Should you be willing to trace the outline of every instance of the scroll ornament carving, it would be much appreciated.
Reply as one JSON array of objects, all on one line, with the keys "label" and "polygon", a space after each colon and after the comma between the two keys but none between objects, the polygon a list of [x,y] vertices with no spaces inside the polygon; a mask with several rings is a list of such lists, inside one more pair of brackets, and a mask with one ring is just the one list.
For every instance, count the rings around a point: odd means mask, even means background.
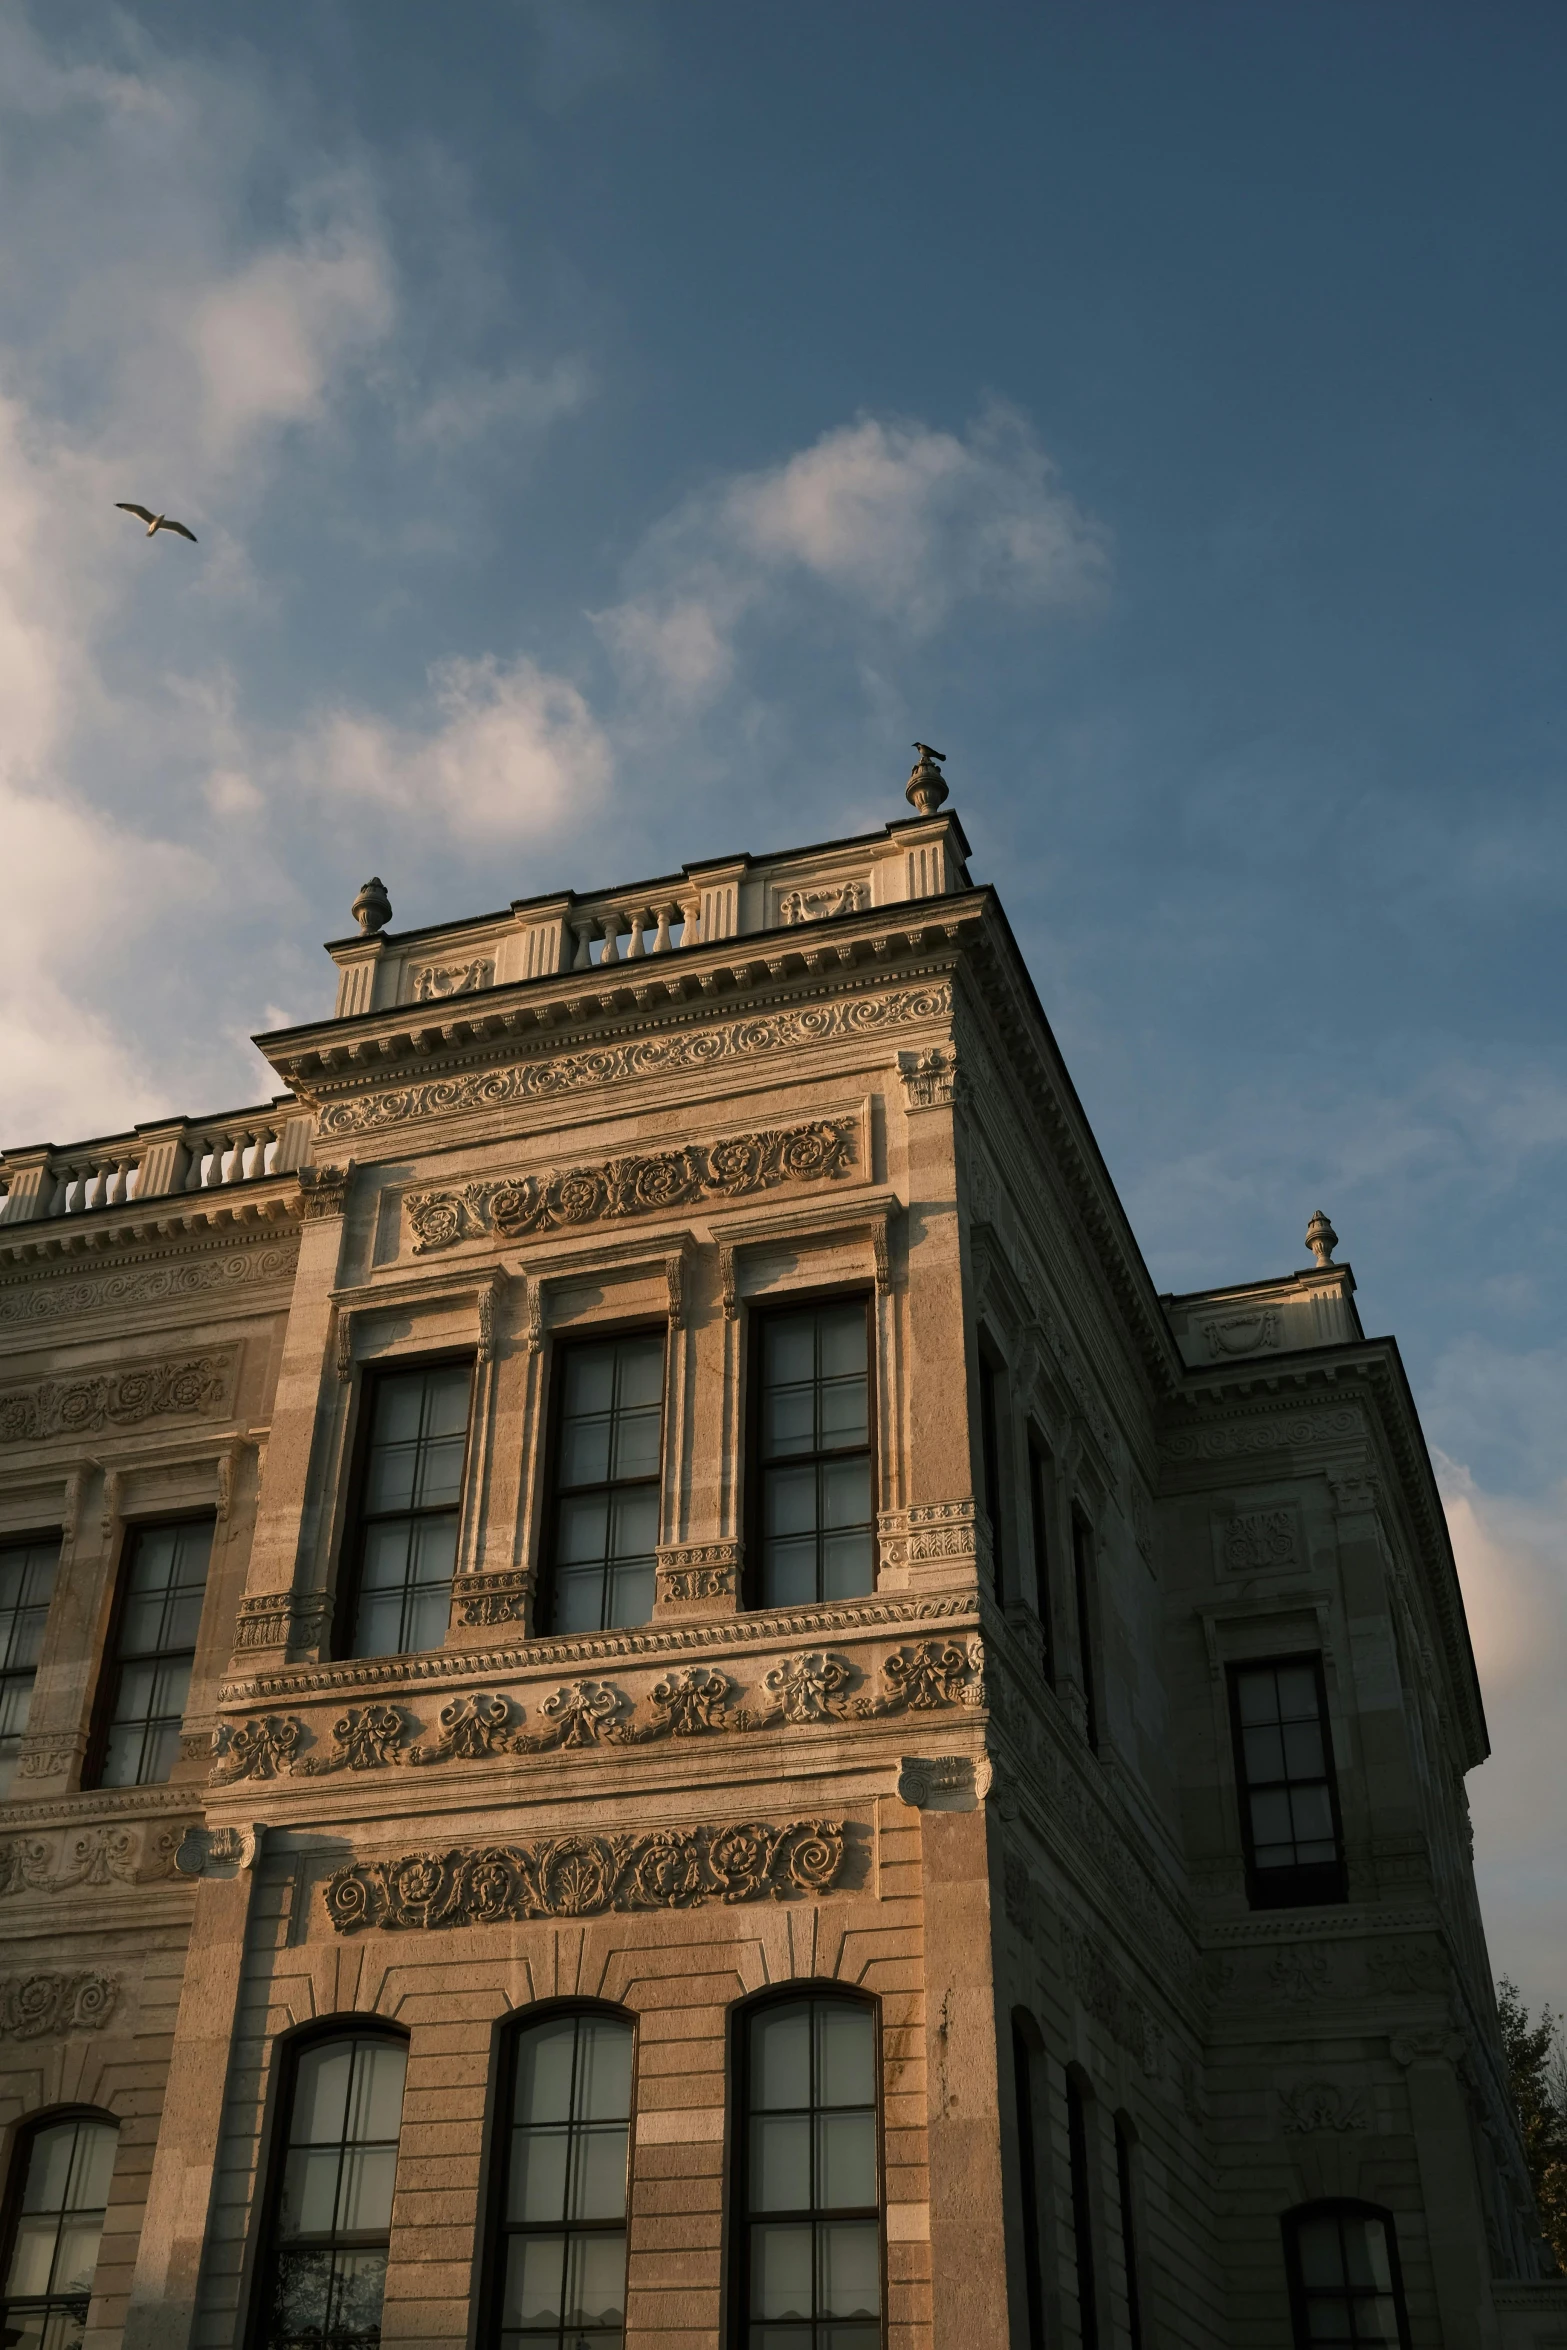
[{"label": "scroll ornament carving", "polygon": [[153,1418],[204,1416],[222,1411],[228,1404],[237,1352],[231,1347],[196,1355],[186,1355],[63,1380],[48,1380],[0,1393],[0,1442],[24,1442],[137,1424]]},{"label": "scroll ornament carving", "polygon": [[1260,1418],[1176,1431],[1165,1438],[1161,1448],[1166,1459],[1179,1462],[1272,1451],[1297,1451],[1313,1444],[1336,1443],[1361,1436],[1365,1430],[1364,1415],[1357,1406],[1341,1405],[1320,1410],[1268,1415]]},{"label": "scroll ornament carving", "polygon": [[95,1972],[66,1974],[40,1973],[0,1981],[0,2037],[23,2041],[100,2030],[110,2021],[120,1994],[119,1978]]},{"label": "scroll ornament carving", "polygon": [[1302,2002],[1324,1995],[1329,1989],[1332,1971],[1328,1951],[1320,1946],[1301,1943],[1284,1944],[1276,1953],[1269,1968],[1269,1982],[1276,1995],[1293,2001]]},{"label": "scroll ornament carving", "polygon": [[1211,1360],[1278,1349],[1281,1342],[1279,1316],[1274,1309],[1260,1309],[1250,1313],[1235,1314],[1206,1322],[1202,1327]]},{"label": "scroll ornament carving", "polygon": [[1313,2081],[1280,2091],[1283,2130],[1289,2134],[1308,2134],[1319,2131],[1342,2133],[1363,2131],[1368,2127],[1363,2098],[1330,2083]]},{"label": "scroll ornament carving", "polygon": [[855,879],[841,884],[788,890],[780,896],[778,910],[780,927],[792,927],[841,915],[862,912],[870,906],[870,889],[867,880]]},{"label": "scroll ornament carving", "polygon": [[741,1549],[736,1541],[662,1548],[658,1555],[657,1577],[659,1598],[669,1601],[690,1601],[730,1596],[737,1592]]},{"label": "scroll ornament carving", "polygon": [[156,1865],[147,1867],[153,1831],[99,1825],[57,1838],[42,1835],[17,1837],[0,1842],[0,1895],[49,1894],[136,1884],[148,1877],[167,1875],[175,1842],[160,1834],[156,1844]]},{"label": "scroll ornament carving", "polygon": [[504,1623],[524,1620],[529,1579],[527,1570],[516,1569],[461,1577],[457,1585],[457,1601],[460,1624],[466,1628],[489,1627]]},{"label": "scroll ornament carving", "polygon": [[431,965],[419,967],[413,974],[412,998],[418,1003],[439,1000],[490,987],[494,982],[495,966],[492,958],[476,958],[464,963],[453,965]]},{"label": "scroll ornament carving", "polygon": [[309,1221],[341,1216],[344,1211],[352,1165],[351,1161],[344,1165],[305,1165],[298,1170],[300,1193],[299,1211],[303,1219]]},{"label": "scroll ornament carving", "polygon": [[161,1263],[88,1277],[75,1271],[43,1282],[0,1291],[0,1326],[64,1319],[104,1310],[140,1306],[282,1278],[292,1273],[298,1251],[292,1246],[271,1245],[263,1248],[242,1248],[191,1263]]},{"label": "scroll ornament carving", "polygon": [[540,1705],[541,1728],[516,1727],[524,1711],[519,1701],[497,1695],[464,1696],[442,1708],[435,1737],[409,1742],[410,1727],[403,1708],[379,1703],[349,1708],[333,1723],[329,1748],[301,1755],[297,1750],[304,1725],[292,1717],[269,1716],[216,1735],[215,1784],[288,1773],[303,1776],[496,1756],[643,1744],[670,1737],[851,1721],[985,1703],[982,1643],[974,1639],[908,1643],[882,1659],[880,1692],[851,1694],[857,1671],[841,1657],[814,1651],[780,1658],[763,1676],[763,1702],[751,1709],[734,1705],[735,1686],[724,1672],[698,1665],[674,1669],[652,1685],[643,1715],[615,1685],[586,1678],[562,1685]]},{"label": "scroll ornament carving", "polygon": [[615,1082],[676,1074],[740,1059],[786,1053],[807,1046],[948,1016],[953,1000],[949,981],[927,987],[854,997],[834,1004],[812,1005],[695,1029],[669,1037],[643,1037],[595,1051],[463,1073],[329,1103],[317,1115],[322,1136],[352,1135],[424,1119],[475,1113]]},{"label": "scroll ornament carving", "polygon": [[955,1051],[933,1046],[917,1052],[899,1052],[898,1065],[907,1107],[912,1109],[951,1106],[960,1096],[961,1081]]},{"label": "scroll ornament carving", "polygon": [[1299,1564],[1297,1522],[1293,1510],[1285,1508],[1236,1513],[1225,1523],[1223,1539],[1224,1566],[1229,1573],[1245,1574],[1280,1570]]},{"label": "scroll ornament carving", "polygon": [[353,1863],[335,1872],[323,1891],[327,1912],[335,1931],[422,1929],[506,1922],[535,1917],[587,1917],[614,1911],[687,1908],[716,1899],[726,1903],[817,1895],[834,1888],[843,1874],[846,1840],[841,1822],[811,1819],[776,1826],[748,1821],[715,1829],[658,1830],[634,1834],[566,1834],[530,1844],[471,1848]]},{"label": "scroll ornament carving", "polygon": [[1366,1968],[1369,1981],[1378,1993],[1387,1996],[1403,1996],[1438,1993],[1446,1989],[1447,1964],[1439,1950],[1416,1943],[1394,1943],[1373,1948],[1367,1957]]},{"label": "scroll ornament carving", "polygon": [[836,1120],[734,1136],[720,1142],[494,1181],[477,1181],[456,1189],[408,1194],[406,1205],[415,1254],[429,1253],[491,1230],[509,1239],[600,1221],[657,1213],[704,1200],[736,1198],[791,1182],[811,1182],[845,1175],[853,1161],[854,1122]]}]

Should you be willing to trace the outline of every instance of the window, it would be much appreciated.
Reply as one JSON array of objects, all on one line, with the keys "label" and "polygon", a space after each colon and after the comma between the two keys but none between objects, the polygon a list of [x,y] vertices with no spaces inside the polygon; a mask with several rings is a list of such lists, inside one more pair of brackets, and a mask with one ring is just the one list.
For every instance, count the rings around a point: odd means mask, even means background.
[{"label": "window", "polygon": [[1090,1748],[1097,1753],[1100,1740],[1097,1694],[1097,1662],[1095,1650],[1094,1581],[1092,1532],[1085,1518],[1074,1509],[1072,1522],[1074,1587],[1081,1683],[1086,1709],[1086,1734]]},{"label": "window", "polygon": [[1099,2350],[1099,2338],[1090,2179],[1088,2126],[1088,2095],[1074,2074],[1067,2074],[1068,2143],[1080,2344],[1082,2350]]},{"label": "window", "polygon": [[1016,2016],[1012,2025],[1012,2047],[1022,2214],[1028,2350],[1046,2350],[1043,2276],[1040,2253],[1040,2205],[1034,2105],[1035,2051],[1028,2027]]},{"label": "window", "polygon": [[1005,1598],[999,1428],[1000,1409],[998,1391],[1001,1375],[993,1363],[981,1352],[979,1363],[979,1387],[984,1507],[991,1527],[993,1570],[993,1588],[998,1601]]},{"label": "window", "polygon": [[1335,2344],[1346,2350],[1407,2350],[1408,2332],[1393,2224],[1389,2214],[1359,2203],[1341,2202],[1309,2205],[1284,2217],[1285,2250],[1297,2350],[1311,2350],[1315,2344]]},{"label": "window", "polygon": [[1115,2121],[1115,2139],[1123,2264],[1130,2350],[1142,2350],[1141,2292],[1138,2269],[1133,2176],[1133,2132],[1125,2116],[1117,2114]]},{"label": "window", "polygon": [[407,2053],[404,2041],[385,2033],[357,2031],[309,2041],[292,2053],[262,2276],[262,2311],[254,2350],[350,2350],[379,2343]]},{"label": "window", "polygon": [[1038,1438],[1031,1433],[1028,1448],[1030,1503],[1036,1602],[1042,1637],[1042,1667],[1047,1681],[1053,1686],[1056,1678],[1053,1613],[1049,1552],[1049,1501],[1050,1489],[1048,1457]]},{"label": "window", "polygon": [[29,2350],[79,2350],[87,2320],[116,2151],[117,2124],[96,2114],[74,2114],[37,2122],[19,2139],[13,2169],[12,2200],[4,2246],[4,2292],[0,2304],[0,2338]]},{"label": "window", "polygon": [[211,1546],[212,1521],[205,1519],[135,1527],[130,1534],[114,1643],[114,1674],[97,1781],[107,1787],[161,1783],[169,1778],[178,1754],[178,1741],[189,1690]]},{"label": "window", "polygon": [[745,2015],[742,2025],[743,2126],[737,2143],[744,2222],[736,2333],[745,2350],[879,2350],[883,2340],[878,2141],[877,2015],[868,2004],[828,1995],[770,2003]]},{"label": "window", "polygon": [[593,2012],[555,2015],[518,2032],[512,2045],[493,2322],[483,2337],[503,2350],[608,2350],[623,2343],[626,2288],[628,2160],[632,2083],[633,2028],[621,2017]]},{"label": "window", "polygon": [[759,1317],[756,1441],[759,1480],[756,1507],[759,1600],[764,1607],[865,1595],[875,1587],[875,1561],[867,1304],[857,1299]]},{"label": "window", "polygon": [[9,1791],[30,1707],[37,1662],[59,1558],[58,1536],[0,1547],[0,1799]]},{"label": "window", "polygon": [[567,1346],[561,1350],[551,1572],[552,1630],[560,1634],[646,1623],[653,1616],[659,1524],[664,1346],[662,1335],[642,1334]]},{"label": "window", "polygon": [[382,1372],[373,1378],[360,1490],[357,1595],[351,1653],[359,1657],[410,1653],[441,1647],[446,1637],[456,1559],[471,1390],[471,1366],[450,1362],[402,1372]]},{"label": "window", "polygon": [[1253,1908],[1344,1901],[1347,1893],[1335,1787],[1330,1764],[1325,1696],[1319,1658],[1309,1656],[1234,1668],[1231,1677],[1232,1710],[1250,1898]]}]

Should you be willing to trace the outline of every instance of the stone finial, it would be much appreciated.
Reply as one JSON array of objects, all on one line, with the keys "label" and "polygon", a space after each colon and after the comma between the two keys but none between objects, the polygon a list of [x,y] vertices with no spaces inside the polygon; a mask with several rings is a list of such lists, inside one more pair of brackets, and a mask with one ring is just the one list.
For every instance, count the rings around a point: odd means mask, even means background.
[{"label": "stone finial", "polygon": [[1319,1210],[1313,1214],[1305,1234],[1306,1243],[1320,1269],[1332,1266],[1334,1249],[1338,1242],[1338,1237],[1325,1213]]},{"label": "stone finial", "polygon": [[916,742],[917,762],[906,784],[906,797],[921,816],[933,816],[949,795],[949,788],[938,763],[947,756],[922,742]]},{"label": "stone finial", "polygon": [[379,877],[372,877],[361,888],[350,909],[363,934],[372,935],[382,930],[391,918],[393,910],[384,885]]}]

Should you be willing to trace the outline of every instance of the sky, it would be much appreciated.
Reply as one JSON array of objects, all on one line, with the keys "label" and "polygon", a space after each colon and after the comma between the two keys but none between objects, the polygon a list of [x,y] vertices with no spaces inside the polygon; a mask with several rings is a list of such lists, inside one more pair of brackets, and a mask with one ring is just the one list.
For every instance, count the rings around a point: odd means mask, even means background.
[{"label": "sky", "polygon": [[[323,1014],[357,886],[381,874],[401,928],[897,818],[914,737],[941,745],[978,878],[996,880],[1158,1285],[1173,1290],[1288,1271],[1319,1205],[1340,1232],[1368,1330],[1398,1335],[1443,1483],[1496,1749],[1469,1784],[1492,1955],[1537,2000],[1567,2004],[1567,1447],[1567,1073],[1559,949],[1567,884],[1567,582],[1567,144],[1560,135],[1567,13],[1546,2],[1258,0],[811,0],[742,8],[707,0],[142,0],[12,0],[0,22],[0,886],[5,962],[0,1131],[13,1146],[253,1103],[277,1090],[251,1033]],[[200,540],[144,539],[116,499],[174,512]]]}]

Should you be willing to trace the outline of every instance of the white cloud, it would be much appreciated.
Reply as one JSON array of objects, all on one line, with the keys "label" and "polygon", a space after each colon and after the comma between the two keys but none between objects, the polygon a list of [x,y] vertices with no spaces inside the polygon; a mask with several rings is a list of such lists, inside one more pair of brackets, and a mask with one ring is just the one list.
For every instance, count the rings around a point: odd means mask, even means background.
[{"label": "white cloud", "polygon": [[395,808],[421,830],[448,831],[471,839],[544,838],[592,814],[607,794],[614,766],[609,740],[578,687],[523,657],[506,666],[492,659],[447,661],[431,671],[434,722],[426,727],[396,727],[368,712],[333,711],[291,754],[310,786]]},{"label": "white cloud", "polygon": [[404,428],[406,438],[415,444],[425,444],[442,456],[454,455],[497,433],[535,433],[583,406],[593,389],[590,373],[579,360],[564,359],[541,371],[518,365],[502,371],[476,371],[452,376],[414,413]]}]

